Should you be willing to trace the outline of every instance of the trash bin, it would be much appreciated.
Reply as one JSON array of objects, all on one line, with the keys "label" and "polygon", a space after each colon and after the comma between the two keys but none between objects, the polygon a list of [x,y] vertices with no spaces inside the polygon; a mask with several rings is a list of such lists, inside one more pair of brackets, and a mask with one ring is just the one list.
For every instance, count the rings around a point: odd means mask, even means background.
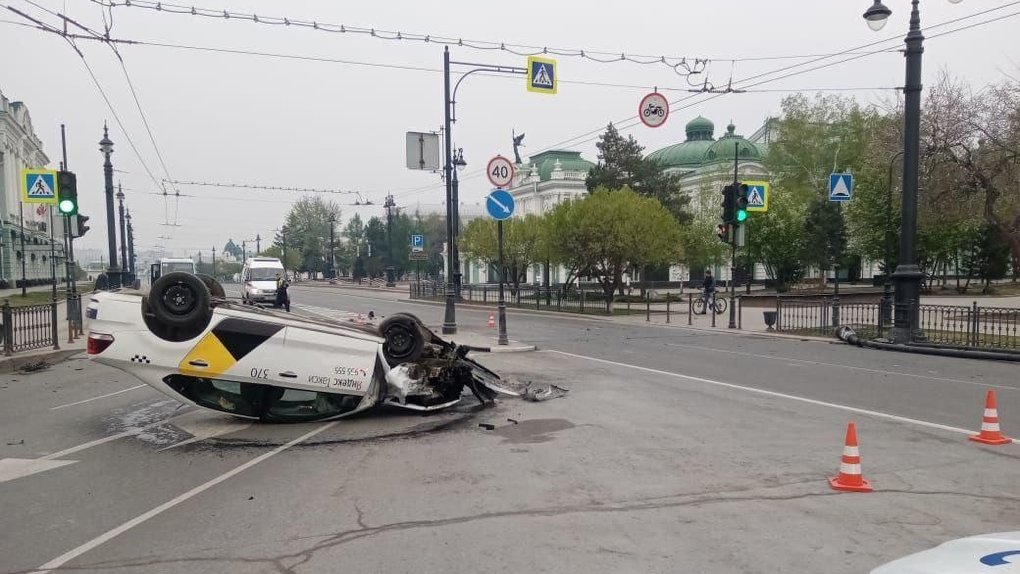
[{"label": "trash bin", "polygon": [[772,331],[775,329],[773,327],[776,323],[777,315],[777,311],[773,310],[771,311],[763,311],[763,315],[766,326],[768,331]]}]

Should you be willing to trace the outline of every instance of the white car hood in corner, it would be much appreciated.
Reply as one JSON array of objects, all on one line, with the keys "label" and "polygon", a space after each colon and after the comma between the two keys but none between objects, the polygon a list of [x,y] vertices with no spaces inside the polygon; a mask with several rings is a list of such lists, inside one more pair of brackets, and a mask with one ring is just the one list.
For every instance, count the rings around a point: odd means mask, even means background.
[{"label": "white car hood in corner", "polygon": [[987,534],[952,540],[930,549],[901,558],[872,570],[872,574],[1020,574],[1020,531]]}]

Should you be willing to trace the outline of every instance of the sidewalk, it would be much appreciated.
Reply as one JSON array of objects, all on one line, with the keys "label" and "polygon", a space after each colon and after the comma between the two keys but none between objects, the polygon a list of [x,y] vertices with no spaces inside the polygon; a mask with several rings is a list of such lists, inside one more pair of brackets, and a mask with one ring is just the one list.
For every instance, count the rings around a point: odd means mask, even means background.
[{"label": "sidewalk", "polygon": [[85,352],[86,346],[86,337],[82,335],[69,344],[68,339],[69,335],[67,319],[67,306],[65,301],[60,300],[57,307],[57,344],[60,349],[56,349],[51,345],[41,348],[18,352],[8,357],[0,354],[0,373],[11,373],[16,372],[28,366],[40,363],[54,364],[74,355]]}]

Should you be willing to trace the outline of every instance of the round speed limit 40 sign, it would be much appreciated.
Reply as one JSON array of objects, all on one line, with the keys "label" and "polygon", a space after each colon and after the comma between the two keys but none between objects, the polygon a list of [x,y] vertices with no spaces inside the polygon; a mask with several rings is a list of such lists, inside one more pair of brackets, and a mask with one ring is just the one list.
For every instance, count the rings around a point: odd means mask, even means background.
[{"label": "round speed limit 40 sign", "polygon": [[489,161],[486,169],[488,178],[491,183],[498,188],[507,188],[511,184],[514,172],[514,167],[510,160],[502,156],[496,156]]}]

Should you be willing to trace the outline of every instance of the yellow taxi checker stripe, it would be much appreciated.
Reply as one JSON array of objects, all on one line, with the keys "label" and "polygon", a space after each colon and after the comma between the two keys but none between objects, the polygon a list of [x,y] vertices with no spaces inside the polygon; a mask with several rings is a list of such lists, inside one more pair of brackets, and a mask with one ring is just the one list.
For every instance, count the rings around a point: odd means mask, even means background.
[{"label": "yellow taxi checker stripe", "polygon": [[178,368],[182,374],[204,377],[216,377],[230,369],[237,361],[220,340],[214,333],[209,332],[198,342],[179,364]]}]

